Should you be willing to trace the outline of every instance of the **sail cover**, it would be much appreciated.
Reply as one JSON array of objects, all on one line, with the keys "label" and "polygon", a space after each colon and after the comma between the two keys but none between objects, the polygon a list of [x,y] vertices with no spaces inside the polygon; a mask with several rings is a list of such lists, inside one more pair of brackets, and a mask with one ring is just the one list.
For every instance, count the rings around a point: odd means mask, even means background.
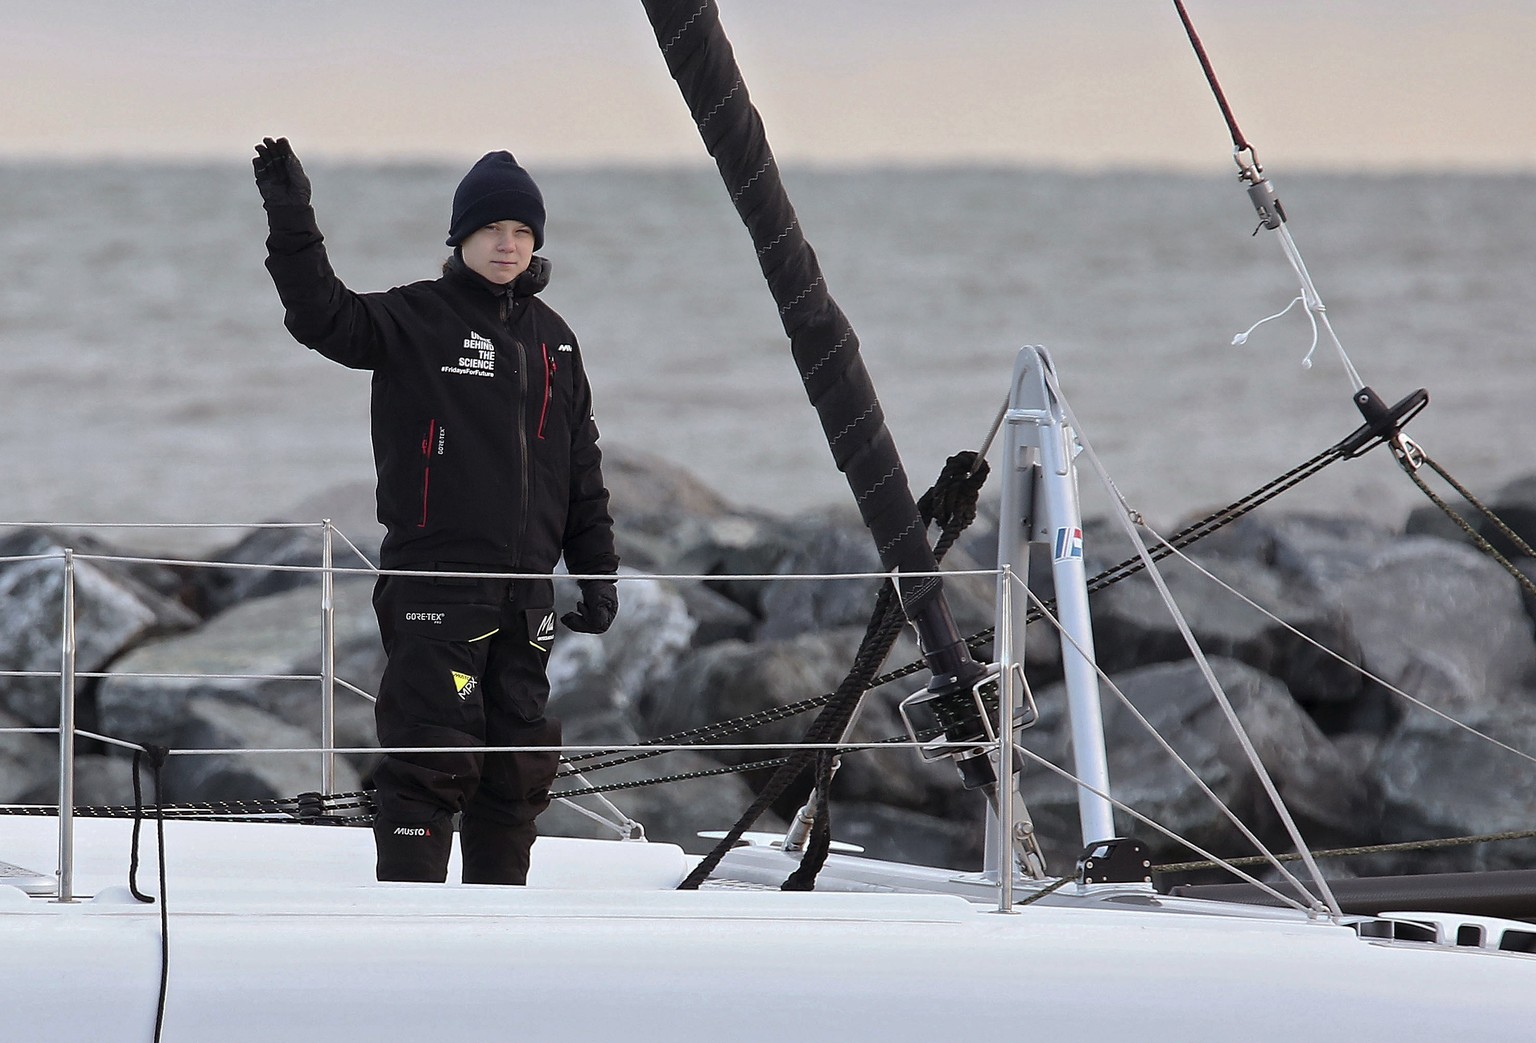
[{"label": "sail cover", "polygon": [[[832,298],[814,252],[806,240],[784,188],[759,115],[751,101],[713,0],[642,0],[662,51],[738,212],[749,231],[807,393],[818,414],[837,468],[844,472],[886,570],[898,573],[934,573],[938,567],[903,467],[848,320]],[[953,626],[938,577],[920,577],[901,584],[902,608],[916,626],[933,673],[963,679],[977,671]]]}]

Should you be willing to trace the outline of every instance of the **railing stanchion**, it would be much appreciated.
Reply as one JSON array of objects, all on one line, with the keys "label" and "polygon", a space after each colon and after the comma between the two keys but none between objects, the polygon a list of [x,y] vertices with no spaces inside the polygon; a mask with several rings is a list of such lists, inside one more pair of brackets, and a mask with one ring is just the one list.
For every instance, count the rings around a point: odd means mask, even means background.
[{"label": "railing stanchion", "polygon": [[59,730],[59,788],[58,903],[73,902],[73,835],[76,641],[75,626],[75,562],[73,548],[65,548],[63,554],[63,572],[61,639],[60,723]]},{"label": "railing stanchion", "polygon": [[1013,659],[1013,573],[1010,562],[1001,565],[1001,616],[998,621],[999,711],[997,723],[999,795],[998,805],[999,849],[999,913],[1012,913],[1015,858],[1014,848],[1016,780],[1014,776],[1013,723],[1015,701]]},{"label": "railing stanchion", "polygon": [[335,657],[333,547],[333,527],[331,519],[325,518],[322,524],[322,637],[321,668],[322,710],[321,730],[322,760],[321,792],[325,794],[335,793],[335,709],[334,705]]}]

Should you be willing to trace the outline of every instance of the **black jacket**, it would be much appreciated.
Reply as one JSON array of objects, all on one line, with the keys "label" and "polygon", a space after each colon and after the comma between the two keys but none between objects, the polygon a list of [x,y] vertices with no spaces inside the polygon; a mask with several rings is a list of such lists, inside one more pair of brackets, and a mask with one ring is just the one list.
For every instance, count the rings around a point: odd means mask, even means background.
[{"label": "black jacket", "polygon": [[344,287],[331,268],[310,206],[269,207],[268,267],[286,310],[285,325],[298,341],[344,366],[372,370],[372,439],[377,475],[378,518],[386,528],[380,563],[385,568],[477,567],[548,574],[563,554],[571,573],[611,574],[618,570],[590,393],[576,339],[559,315],[534,296],[548,283],[548,263],[539,257],[510,287],[498,287],[453,260],[441,278],[360,295]]}]

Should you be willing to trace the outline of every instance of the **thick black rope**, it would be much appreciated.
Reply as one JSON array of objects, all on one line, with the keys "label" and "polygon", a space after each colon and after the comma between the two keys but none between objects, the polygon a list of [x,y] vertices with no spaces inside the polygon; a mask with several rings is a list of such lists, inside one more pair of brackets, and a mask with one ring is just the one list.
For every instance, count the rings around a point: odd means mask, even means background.
[{"label": "thick black rope", "polygon": [[[901,614],[899,608],[892,612],[895,601],[890,586],[882,586],[869,624],[852,668],[831,699],[808,727],[801,741],[807,743],[835,742],[842,734],[865,690],[864,686],[899,634]],[[678,886],[679,891],[696,889],[768,807],[809,767],[819,751],[799,749],[791,753],[768,781],[737,822]]]},{"label": "thick black rope", "polygon": [[[141,903],[153,903],[156,899],[140,892],[137,885],[137,875],[140,862],[139,848],[141,827],[143,819],[141,776],[141,764],[144,751],[136,748],[132,757],[133,819],[131,837],[128,885],[132,896]],[[55,807],[37,810],[57,813],[62,809]],[[80,809],[74,809],[77,815]]]},{"label": "thick black rope", "polygon": [[[741,835],[804,769],[813,764],[816,768],[812,791],[816,799],[816,811],[810,838],[799,868],[781,885],[783,890],[812,890],[819,862],[805,875],[816,851],[823,862],[830,847],[830,827],[827,797],[834,754],[824,751],[805,751],[806,756],[793,758],[791,766],[781,769],[726,839],[706,858],[689,877],[696,888]],[[835,742],[843,736],[864,694],[869,681],[899,635],[906,620],[888,586],[882,587],[866,633],[853,666],[830,704],[806,732],[805,742]]]},{"label": "thick black rope", "polygon": [[[641,0],[667,67],[690,111],[705,148],[714,159],[731,201],[751,236],[761,271],[772,294],[806,392],[819,417],[834,463],[845,476],[886,571],[929,575],[937,570],[905,472],[849,320],[836,303],[784,187],[766,132],[723,28],[716,0]],[[942,580],[931,576],[903,585],[901,596],[931,658],[960,646],[959,634],[941,633],[930,610],[942,593]]]}]

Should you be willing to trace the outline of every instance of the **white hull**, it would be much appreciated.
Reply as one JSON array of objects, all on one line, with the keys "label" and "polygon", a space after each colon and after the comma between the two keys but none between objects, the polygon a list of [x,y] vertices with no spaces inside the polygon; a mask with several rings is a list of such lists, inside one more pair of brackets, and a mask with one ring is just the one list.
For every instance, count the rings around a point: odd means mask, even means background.
[{"label": "white hull", "polygon": [[[527,889],[373,883],[371,834],[365,829],[170,821],[167,825],[170,967],[164,1040],[623,1039],[629,1040],[826,1038],[900,1040],[955,1038],[1219,1040],[1518,1038],[1536,1019],[1536,956],[1466,947],[1364,941],[1349,927],[1270,910],[1164,900],[1124,887],[1076,898],[1074,886],[1009,915],[954,895],[717,889],[674,891],[692,860],[670,845],[541,838]],[[77,823],[77,891],[93,898],[65,905],[0,885],[0,976],[5,982],[4,1038],[19,1040],[151,1040],[160,970],[160,908],[133,900],[126,887],[129,822],[89,820]],[[0,833],[0,858],[36,869],[54,865],[58,833],[52,818],[5,818]],[[152,823],[142,836],[141,891],[158,892]],[[834,874],[847,876],[859,860],[845,859]]]}]

